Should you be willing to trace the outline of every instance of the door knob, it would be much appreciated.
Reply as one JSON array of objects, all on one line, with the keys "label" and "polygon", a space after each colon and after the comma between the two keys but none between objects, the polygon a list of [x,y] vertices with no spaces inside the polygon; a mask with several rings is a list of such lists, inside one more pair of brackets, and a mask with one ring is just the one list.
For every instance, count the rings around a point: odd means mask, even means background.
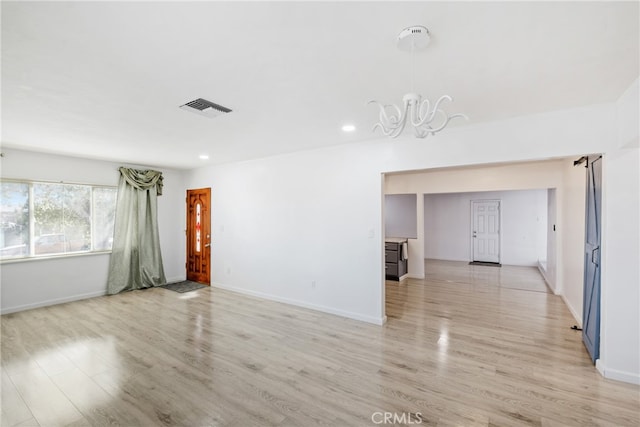
[{"label": "door knob", "polygon": [[210,243],[207,243],[203,246],[208,247],[212,246],[211,245]]}]

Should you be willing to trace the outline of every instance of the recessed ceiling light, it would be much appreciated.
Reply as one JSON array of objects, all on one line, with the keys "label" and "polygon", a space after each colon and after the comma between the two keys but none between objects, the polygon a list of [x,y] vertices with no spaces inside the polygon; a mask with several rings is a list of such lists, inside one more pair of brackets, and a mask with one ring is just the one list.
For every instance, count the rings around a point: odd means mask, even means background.
[{"label": "recessed ceiling light", "polygon": [[350,124],[347,124],[342,126],[342,130],[345,132],[352,132],[356,129],[354,125]]},{"label": "recessed ceiling light", "polygon": [[203,154],[199,155],[199,158],[202,160],[208,160],[209,158],[210,157],[206,154]]}]

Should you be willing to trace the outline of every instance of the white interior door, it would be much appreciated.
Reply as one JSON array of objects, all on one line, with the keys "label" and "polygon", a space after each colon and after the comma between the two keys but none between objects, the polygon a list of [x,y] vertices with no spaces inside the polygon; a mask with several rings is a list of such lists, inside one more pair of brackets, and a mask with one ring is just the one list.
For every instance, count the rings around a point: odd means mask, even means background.
[{"label": "white interior door", "polygon": [[494,201],[472,201],[472,261],[500,263],[500,200]]}]

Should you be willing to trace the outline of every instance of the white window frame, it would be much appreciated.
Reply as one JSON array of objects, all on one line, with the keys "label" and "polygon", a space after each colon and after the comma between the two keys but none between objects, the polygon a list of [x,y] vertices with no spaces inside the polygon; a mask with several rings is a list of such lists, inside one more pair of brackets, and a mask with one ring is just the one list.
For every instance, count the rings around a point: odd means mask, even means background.
[{"label": "white window frame", "polygon": [[[116,190],[116,200],[117,198],[117,186],[113,185],[92,184],[71,182],[36,180],[1,178],[0,183],[19,183],[28,185],[29,221],[29,246],[27,255],[4,258],[0,258],[0,264],[12,263],[55,258],[62,258],[111,253],[111,249],[95,250],[95,229],[94,194],[94,188],[110,188]],[[34,185],[38,184],[51,184],[81,186],[90,187],[89,198],[91,212],[90,219],[91,217],[90,232],[91,236],[90,249],[85,251],[41,254],[35,254],[35,208]],[[113,207],[115,213],[115,199]]]}]

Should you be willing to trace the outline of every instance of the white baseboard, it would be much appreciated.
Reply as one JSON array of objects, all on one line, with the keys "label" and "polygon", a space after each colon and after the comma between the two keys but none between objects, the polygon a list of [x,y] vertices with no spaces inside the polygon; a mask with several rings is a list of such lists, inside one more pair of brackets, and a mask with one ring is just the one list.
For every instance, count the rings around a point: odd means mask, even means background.
[{"label": "white baseboard", "polygon": [[640,374],[621,371],[613,369],[607,369],[604,365],[599,358],[596,362],[596,368],[600,373],[604,377],[608,379],[629,383],[633,384],[640,385]]},{"label": "white baseboard", "polygon": [[429,261],[446,261],[465,262],[471,262],[471,260],[467,258],[463,259],[453,258],[446,258],[448,259],[442,258],[435,258],[425,257],[424,260],[428,262]]},{"label": "white baseboard", "polygon": [[66,303],[96,297],[103,296],[107,294],[106,288],[104,291],[92,292],[93,293],[82,294],[61,298],[53,299],[30,304],[21,305],[17,306],[4,308],[0,309],[0,313],[2,315],[16,312],[38,308],[48,306]]},{"label": "white baseboard", "polygon": [[548,288],[552,291],[554,295],[558,295],[560,294],[559,290],[554,287],[556,285],[554,285],[550,282],[545,268],[538,262],[538,263],[537,267],[545,282]]},{"label": "white baseboard", "polygon": [[571,305],[566,298],[564,294],[560,296],[576,321],[579,328],[582,328],[582,319],[577,314],[577,313]]},{"label": "white baseboard", "polygon": [[[104,291],[100,291],[70,296],[62,298],[58,298],[39,302],[0,309],[0,315],[13,313],[21,311],[65,303],[107,295],[106,287]],[[167,283],[182,281],[187,280],[183,277],[174,277],[170,278],[167,278]]]},{"label": "white baseboard", "polygon": [[211,286],[217,288],[234,292],[260,298],[292,305],[331,314],[356,320],[379,325],[383,325],[386,320],[386,316],[378,318],[357,313],[350,312],[319,305],[307,303],[297,300],[277,296],[256,291],[248,290],[227,285],[224,284],[211,282]]}]

